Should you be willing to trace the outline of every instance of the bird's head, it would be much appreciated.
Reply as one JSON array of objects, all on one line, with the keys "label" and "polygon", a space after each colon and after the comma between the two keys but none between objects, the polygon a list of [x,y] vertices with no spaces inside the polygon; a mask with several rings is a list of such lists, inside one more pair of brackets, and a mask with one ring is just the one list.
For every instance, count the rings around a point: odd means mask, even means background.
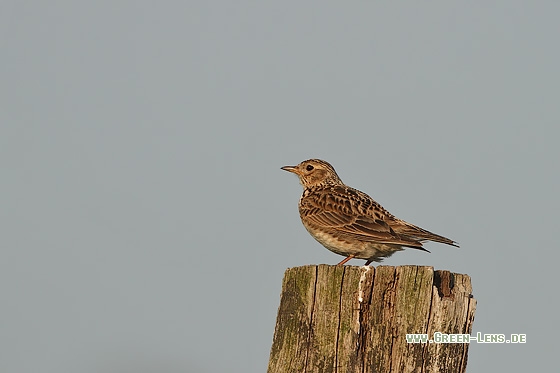
[{"label": "bird's head", "polygon": [[296,166],[285,166],[280,169],[294,173],[299,177],[300,182],[305,189],[313,187],[331,185],[337,185],[342,184],[342,182],[335,170],[328,162],[317,159],[311,159],[302,162]]}]

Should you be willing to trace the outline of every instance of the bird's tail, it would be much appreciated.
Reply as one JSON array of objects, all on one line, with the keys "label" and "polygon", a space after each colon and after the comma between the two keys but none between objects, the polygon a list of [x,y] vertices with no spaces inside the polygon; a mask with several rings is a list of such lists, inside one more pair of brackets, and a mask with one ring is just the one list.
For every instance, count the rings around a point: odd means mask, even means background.
[{"label": "bird's tail", "polygon": [[458,243],[450,239],[440,235],[436,234],[414,225],[401,220],[402,225],[399,228],[398,233],[403,236],[409,238],[422,242],[425,241],[432,241],[447,244],[455,247],[459,247]]}]

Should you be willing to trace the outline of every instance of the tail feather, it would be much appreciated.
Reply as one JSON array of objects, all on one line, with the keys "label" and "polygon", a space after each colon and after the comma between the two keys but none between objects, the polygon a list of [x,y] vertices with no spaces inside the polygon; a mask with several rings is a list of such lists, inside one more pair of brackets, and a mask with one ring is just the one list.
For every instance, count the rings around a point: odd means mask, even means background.
[{"label": "tail feather", "polygon": [[393,228],[397,233],[405,237],[422,242],[427,241],[432,241],[449,245],[456,247],[459,247],[458,243],[450,239],[440,235],[436,234],[414,225],[403,221],[400,222],[404,223],[397,228]]}]

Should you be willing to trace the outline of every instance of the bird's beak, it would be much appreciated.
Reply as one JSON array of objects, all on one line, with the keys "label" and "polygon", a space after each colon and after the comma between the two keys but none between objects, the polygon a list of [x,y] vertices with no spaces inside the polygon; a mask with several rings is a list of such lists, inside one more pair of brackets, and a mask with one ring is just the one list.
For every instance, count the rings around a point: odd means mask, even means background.
[{"label": "bird's beak", "polygon": [[286,171],[294,173],[298,175],[299,175],[298,169],[297,166],[283,166],[285,167],[281,167],[281,169]]}]

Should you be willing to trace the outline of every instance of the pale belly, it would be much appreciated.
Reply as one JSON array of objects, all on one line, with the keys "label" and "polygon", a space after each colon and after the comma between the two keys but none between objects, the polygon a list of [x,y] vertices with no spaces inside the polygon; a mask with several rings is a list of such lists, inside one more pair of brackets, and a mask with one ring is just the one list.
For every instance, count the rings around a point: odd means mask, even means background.
[{"label": "pale belly", "polygon": [[358,259],[363,259],[376,261],[380,261],[384,258],[391,256],[394,252],[404,250],[401,246],[393,244],[387,244],[356,240],[352,240],[352,242],[336,237],[336,235],[331,234],[321,231],[309,229],[306,225],[306,228],[313,238],[315,239],[325,247],[335,253],[347,257],[351,255]]}]

